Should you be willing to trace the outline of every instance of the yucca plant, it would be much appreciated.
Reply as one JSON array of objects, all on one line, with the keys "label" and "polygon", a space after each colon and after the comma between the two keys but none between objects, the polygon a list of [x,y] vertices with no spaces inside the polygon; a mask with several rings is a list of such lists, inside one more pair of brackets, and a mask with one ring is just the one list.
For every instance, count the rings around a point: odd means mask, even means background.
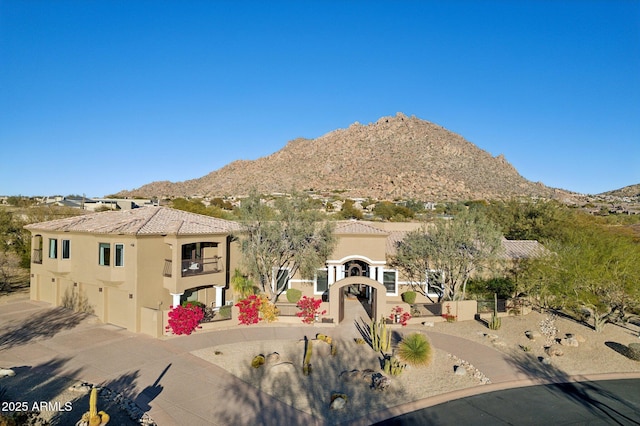
[{"label": "yucca plant", "polygon": [[398,345],[397,354],[403,361],[410,365],[417,366],[426,366],[431,362],[432,356],[432,351],[430,343],[424,335],[420,333],[413,333],[404,337]]}]

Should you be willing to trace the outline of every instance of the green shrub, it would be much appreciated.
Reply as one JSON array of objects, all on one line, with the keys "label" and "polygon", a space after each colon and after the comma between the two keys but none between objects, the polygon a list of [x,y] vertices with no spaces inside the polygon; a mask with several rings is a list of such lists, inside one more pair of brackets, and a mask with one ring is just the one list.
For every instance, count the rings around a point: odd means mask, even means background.
[{"label": "green shrub", "polygon": [[410,304],[410,305],[415,303],[416,297],[416,292],[414,291],[407,291],[403,293],[402,293],[401,297],[404,302]]},{"label": "green shrub", "polygon": [[301,298],[302,294],[301,290],[293,288],[291,288],[286,291],[286,297],[288,302],[293,303],[297,303]]},{"label": "green shrub", "polygon": [[230,305],[225,305],[219,308],[219,316],[222,318],[228,319],[231,318],[231,312],[232,306]]},{"label": "green shrub", "polygon": [[432,352],[430,343],[424,335],[420,333],[413,333],[404,337],[398,346],[398,350],[397,355],[409,365],[420,366],[426,366],[431,362],[432,356]]}]

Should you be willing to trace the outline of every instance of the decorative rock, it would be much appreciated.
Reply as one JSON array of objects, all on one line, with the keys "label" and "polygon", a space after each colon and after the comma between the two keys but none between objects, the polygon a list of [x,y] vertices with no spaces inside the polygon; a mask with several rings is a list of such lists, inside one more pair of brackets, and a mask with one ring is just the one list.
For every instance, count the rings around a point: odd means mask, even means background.
[{"label": "decorative rock", "polygon": [[424,321],[426,322],[422,322],[422,325],[426,327],[434,327],[434,322],[430,322]]},{"label": "decorative rock", "polygon": [[496,346],[504,347],[508,345],[505,342],[501,341],[494,340],[494,341],[491,342]]},{"label": "decorative rock", "polygon": [[529,330],[524,332],[527,338],[531,340],[535,340],[537,338],[541,337],[541,334],[537,331],[533,331]]},{"label": "decorative rock", "polygon": [[578,340],[574,337],[572,336],[573,337],[569,337],[561,339],[560,340],[560,344],[564,346],[577,347],[579,346]]},{"label": "decorative rock", "polygon": [[488,338],[491,340],[495,340],[499,338],[499,336],[495,334],[493,334],[487,333],[486,336]]},{"label": "decorative rock", "polygon": [[79,383],[77,384],[72,386],[68,388],[69,391],[81,393],[85,394],[90,392],[92,388],[91,384],[85,383]]},{"label": "decorative rock", "polygon": [[466,368],[462,366],[454,366],[454,375],[458,375],[463,376],[467,374]]},{"label": "decorative rock", "polygon": [[545,358],[541,358],[543,359],[541,360],[544,365],[550,365],[551,363],[551,359],[548,357],[543,357]]},{"label": "decorative rock", "polygon": [[382,391],[386,390],[391,384],[391,380],[387,377],[379,373],[376,373],[372,378],[373,382],[371,387],[375,390]]},{"label": "decorative rock", "polygon": [[559,357],[564,355],[563,351],[559,348],[552,346],[549,347],[545,349],[545,351],[550,357],[555,356]]},{"label": "decorative rock", "polygon": [[10,377],[15,376],[15,371],[11,369],[0,368],[0,377]]},{"label": "decorative rock", "polygon": [[371,369],[366,369],[361,371],[361,378],[364,382],[368,383],[372,383],[373,377],[375,373],[375,371]]},{"label": "decorative rock", "polygon": [[331,403],[330,408],[332,410],[337,410],[344,409],[346,405],[346,399],[341,396],[336,396]]}]

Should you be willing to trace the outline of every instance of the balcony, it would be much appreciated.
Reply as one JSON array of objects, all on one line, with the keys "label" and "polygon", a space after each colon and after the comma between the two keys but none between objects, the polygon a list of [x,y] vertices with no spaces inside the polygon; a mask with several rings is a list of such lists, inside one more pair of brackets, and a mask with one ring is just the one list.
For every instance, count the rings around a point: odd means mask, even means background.
[{"label": "balcony", "polygon": [[[222,272],[221,261],[221,256],[215,256],[210,258],[190,259],[182,260],[180,267],[180,276],[183,277],[197,276]],[[165,259],[163,274],[164,277],[173,277],[173,263],[171,259]]]}]

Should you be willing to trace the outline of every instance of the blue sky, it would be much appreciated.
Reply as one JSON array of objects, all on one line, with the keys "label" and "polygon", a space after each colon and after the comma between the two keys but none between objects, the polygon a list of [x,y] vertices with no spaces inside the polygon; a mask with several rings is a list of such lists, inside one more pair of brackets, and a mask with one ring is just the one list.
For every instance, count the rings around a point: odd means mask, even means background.
[{"label": "blue sky", "polygon": [[554,187],[592,194],[640,183],[640,1],[553,0],[435,1],[131,1],[0,0],[0,195],[84,194],[102,196],[158,180],[182,181],[203,176],[237,159],[255,159],[275,152],[296,137],[314,138],[357,121],[363,124],[400,112],[439,124],[494,155],[503,154],[525,178]]}]

